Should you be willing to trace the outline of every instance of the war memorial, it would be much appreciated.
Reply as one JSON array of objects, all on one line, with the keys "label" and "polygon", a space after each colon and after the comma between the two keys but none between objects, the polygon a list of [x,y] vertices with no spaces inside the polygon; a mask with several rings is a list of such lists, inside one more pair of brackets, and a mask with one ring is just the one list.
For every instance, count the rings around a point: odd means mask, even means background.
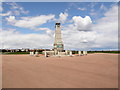
[{"label": "war memorial", "polygon": [[[61,26],[61,24],[59,23],[55,23],[55,30],[56,28],[55,32],[55,36],[54,45],[52,46],[54,46],[52,50],[50,51],[43,51],[44,56],[46,57],[51,56],[56,56],[54,57],[58,56],[60,57],[63,56],[76,56],[74,55],[73,55],[71,50],[64,50],[64,45],[62,39]],[[38,51],[36,50],[37,51],[31,50],[30,52],[30,56],[38,56]],[[79,55],[79,56],[86,55],[87,55],[87,51],[78,51]]]}]

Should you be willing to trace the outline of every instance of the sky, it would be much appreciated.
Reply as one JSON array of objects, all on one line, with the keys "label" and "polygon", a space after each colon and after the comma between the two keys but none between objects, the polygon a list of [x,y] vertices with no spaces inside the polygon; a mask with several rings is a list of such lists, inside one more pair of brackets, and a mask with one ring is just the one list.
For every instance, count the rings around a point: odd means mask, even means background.
[{"label": "sky", "polygon": [[0,48],[7,48],[5,49],[12,48],[41,48],[45,48],[52,49],[53,47],[54,41],[55,23],[60,21],[61,25],[62,34],[62,38],[64,45],[64,49],[67,50],[114,50],[118,49],[118,6],[116,2],[2,2],[4,3],[0,4],[3,7],[0,7],[0,14],[2,21],[2,26],[0,30],[1,31],[0,36],[0,40],[2,40],[2,44]]}]

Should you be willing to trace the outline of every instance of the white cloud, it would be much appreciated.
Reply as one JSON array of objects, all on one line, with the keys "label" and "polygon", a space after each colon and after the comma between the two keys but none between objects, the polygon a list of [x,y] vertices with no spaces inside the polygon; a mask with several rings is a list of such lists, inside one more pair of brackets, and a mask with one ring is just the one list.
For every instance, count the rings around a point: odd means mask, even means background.
[{"label": "white cloud", "polygon": [[[17,11],[18,16],[20,13],[23,14],[28,14],[29,12],[30,11],[26,10],[21,6],[14,2],[15,3],[9,3],[7,4],[11,5],[11,10],[15,10],[13,11],[15,15]],[[18,13],[19,11],[19,14]]]},{"label": "white cloud", "polygon": [[96,2],[92,2],[89,4],[87,5],[91,8],[94,8],[95,7],[97,3]]},{"label": "white cloud", "polygon": [[69,13],[64,12],[66,13],[60,13],[59,17],[59,21],[62,23],[63,23],[67,20],[68,14]]},{"label": "white cloud", "polygon": [[[96,21],[96,24],[92,24],[91,30],[93,31],[89,31],[85,32],[83,29],[83,31],[79,31],[75,28],[79,28],[88,29],[90,28],[88,27],[91,22],[91,20],[90,19],[86,19],[85,18],[85,23],[88,22],[87,24],[84,24],[83,21],[84,23],[84,18],[83,18],[79,16],[73,16],[75,17],[74,20],[74,24],[67,25],[62,32],[63,34],[63,40],[65,44],[65,49],[73,49],[86,50],[97,49],[95,48],[102,49],[117,49],[118,45],[118,7],[116,6],[114,6],[110,9],[104,14],[105,16]],[[81,22],[82,22],[82,24],[80,23]],[[88,26],[86,25],[88,24]],[[77,25],[74,25],[75,24]]]},{"label": "white cloud", "polygon": [[9,11],[5,13],[0,13],[0,16],[7,16],[11,15],[11,13],[13,12]]},{"label": "white cloud", "polygon": [[113,6],[109,11],[105,13],[105,16],[108,17],[115,19],[119,19],[115,16],[118,16],[118,6],[116,5],[117,6]]},{"label": "white cloud", "polygon": [[[0,16],[4,16],[2,17],[7,16],[14,15],[27,14],[30,12],[26,10],[21,6],[20,7],[17,3],[13,3],[9,2],[11,3],[6,3],[11,6],[10,10],[5,13],[0,13]],[[2,2],[0,5],[0,12],[2,12],[3,11]]]},{"label": "white cloud", "polygon": [[27,9],[27,11],[23,9],[25,8],[21,7],[19,9],[21,13],[26,14],[30,13],[29,12]]},{"label": "white cloud", "polygon": [[102,4],[100,7],[100,9],[105,10],[107,10],[107,8]]},{"label": "white cloud", "polygon": [[34,17],[23,17],[19,20],[17,20],[16,21],[15,16],[8,16],[10,17],[5,19],[14,26],[20,27],[23,28],[36,29],[36,27],[48,22],[53,19],[54,19],[55,15],[49,14],[51,15],[42,15]]},{"label": "white cloud", "polygon": [[15,16],[9,16],[9,18],[5,18],[10,22],[15,20]]},{"label": "white cloud", "polygon": [[96,17],[99,13],[95,11],[96,10],[92,8],[90,11],[91,11],[90,14],[91,16],[95,16]]},{"label": "white cloud", "polygon": [[49,30],[49,28],[37,28],[37,30]]},{"label": "white cloud", "polygon": [[4,11],[3,10],[2,6],[0,4],[0,12]]},{"label": "white cloud", "polygon": [[45,30],[46,34],[53,38],[54,34],[54,31],[49,29],[50,28],[36,28],[36,31],[43,30]]},{"label": "white cloud", "polygon": [[20,15],[20,12],[16,10],[12,12],[16,15]]},{"label": "white cloud", "polygon": [[89,16],[85,16],[85,18],[83,18],[80,16],[74,16],[72,19],[74,23],[74,25],[77,29],[78,30],[83,31],[84,30],[88,30],[86,31],[90,30],[92,22],[91,18]]},{"label": "white cloud", "polygon": [[97,12],[95,8],[95,6],[98,4],[94,2],[93,2],[89,4],[88,5],[91,10],[89,11],[91,11],[90,14],[92,16],[97,16],[98,13]]},{"label": "white cloud", "polygon": [[79,6],[78,10],[83,11],[87,10],[85,9],[87,8],[80,8]]},{"label": "white cloud", "polygon": [[[54,39],[53,40],[53,36],[52,38],[48,33],[42,34],[24,34],[17,32],[15,31],[17,30],[11,29],[7,30],[3,30],[1,34],[0,32],[0,40],[2,39],[3,48],[52,48]],[[0,47],[2,47],[1,45]]]},{"label": "white cloud", "polygon": [[11,5],[10,6],[10,11],[8,11],[12,13],[9,15],[14,15],[27,14],[29,13],[29,11],[24,9],[23,7],[14,2],[9,2],[5,4]]},{"label": "white cloud", "polygon": [[65,45],[65,49],[71,50],[69,49],[83,50],[89,50],[89,48],[93,47],[94,43],[94,42],[96,39],[96,32],[93,31],[89,32],[79,31],[74,28],[74,26],[71,26],[64,28],[64,31],[62,31],[63,41]]},{"label": "white cloud", "polygon": [[118,44],[118,6],[113,6],[109,11],[104,14],[106,16],[102,18],[97,21],[97,24],[95,24],[93,29],[96,30],[97,30],[98,37],[96,38],[98,39],[96,43],[100,45],[102,47],[106,47],[110,48],[108,47],[117,48]]}]

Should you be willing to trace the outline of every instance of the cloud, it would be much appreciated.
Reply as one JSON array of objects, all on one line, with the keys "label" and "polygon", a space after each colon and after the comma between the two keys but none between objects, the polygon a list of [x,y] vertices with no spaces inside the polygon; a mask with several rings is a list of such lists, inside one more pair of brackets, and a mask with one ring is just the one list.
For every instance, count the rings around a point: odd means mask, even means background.
[{"label": "cloud", "polygon": [[4,11],[3,10],[2,6],[0,4],[0,12]]},{"label": "cloud", "polygon": [[11,13],[13,12],[9,11],[5,13],[0,13],[0,16],[7,16],[11,15]]},{"label": "cloud", "polygon": [[[23,34],[19,32],[18,32],[14,29],[10,29],[8,30],[3,30],[1,34],[0,32],[0,39],[2,39],[3,49],[4,48],[52,48],[53,46],[53,41],[54,41],[53,37],[49,36],[49,35],[48,33],[40,34]],[[1,47],[2,49],[2,46],[0,46]]]},{"label": "cloud", "polygon": [[[81,16],[74,16],[73,20],[74,20],[74,23],[68,25],[63,28],[63,31],[62,31],[63,35],[62,36],[63,36],[63,41],[65,45],[65,49],[68,49],[69,50],[69,49],[75,49],[75,50],[97,50],[100,49],[100,50],[104,50],[104,49],[110,50],[110,49],[114,49],[115,50],[118,49],[118,6],[114,6],[108,10],[107,12],[104,13],[104,17],[98,19],[96,22],[96,24],[92,24],[91,31],[88,31],[86,32],[84,30],[89,29],[89,23],[91,25],[92,22],[90,18],[87,18],[87,19],[83,18]],[[82,30],[82,31],[78,31],[77,28],[79,27],[79,28],[83,28],[83,30],[81,29],[80,30]],[[85,23],[84,23],[84,20],[85,20]],[[81,24],[81,22],[83,23]],[[87,24],[85,24],[86,22]],[[88,24],[88,26],[87,25]],[[87,22],[88,22],[88,23]]]},{"label": "cloud", "polygon": [[[21,6],[14,2],[13,3],[9,3],[7,4],[11,5],[10,9],[15,11],[13,11],[15,15],[16,13],[16,11],[18,16],[21,12],[22,15],[23,14],[28,14],[29,12],[30,11],[26,10]],[[19,12],[19,14],[17,13]]]},{"label": "cloud", "polygon": [[11,24],[11,25],[15,23],[16,22],[15,17],[16,16],[8,16],[10,17],[5,19]]},{"label": "cloud", "polygon": [[102,4],[100,7],[100,9],[105,10],[107,10],[107,8]]},{"label": "cloud", "polygon": [[38,28],[35,30],[39,31],[37,30],[45,30],[46,34],[53,38],[54,34],[54,31],[48,28]]},{"label": "cloud", "polygon": [[90,13],[91,16],[97,16],[98,15],[98,11],[97,13],[95,7],[97,4],[96,2],[93,2],[87,5],[89,6],[91,12]]},{"label": "cloud", "polygon": [[93,16],[98,16],[99,13],[94,10],[96,9],[91,9],[90,12],[91,10],[90,15]]},{"label": "cloud", "polygon": [[80,8],[79,6],[78,10],[83,11],[87,10],[85,9],[87,8]]},{"label": "cloud", "polygon": [[83,18],[80,16],[74,16],[72,19],[74,23],[74,25],[77,29],[78,30],[82,31],[84,30],[88,31],[86,30],[90,30],[90,29],[92,22],[91,18],[89,16],[85,16],[85,18]]},{"label": "cloud", "polygon": [[9,2],[5,4],[11,5],[10,6],[10,10],[7,12],[12,12],[8,15],[17,15],[15,16],[22,14],[28,14],[29,12],[30,11],[26,10],[21,6],[14,2]]},{"label": "cloud", "polygon": [[59,17],[59,21],[62,23],[63,23],[67,20],[68,14],[69,13],[64,12],[66,13],[60,13]]},{"label": "cloud", "polygon": [[14,26],[23,28],[36,29],[36,27],[48,22],[49,22],[49,21],[54,19],[55,15],[49,14],[51,15],[43,15],[32,17],[23,17],[19,20],[16,20],[15,16],[10,16],[7,18],[6,19],[10,24]]},{"label": "cloud", "polygon": [[74,29],[76,28],[71,27],[73,28],[69,27],[67,27],[63,30],[65,31],[62,31],[63,43],[64,41],[65,47],[64,45],[65,49],[70,50],[72,49],[77,50],[89,50],[92,46],[93,48],[94,42],[96,39],[96,32],[92,31],[91,32],[87,32],[81,31],[81,32],[77,30]]},{"label": "cloud", "polygon": [[49,30],[49,28],[37,28],[37,30]]},{"label": "cloud", "polygon": [[102,18],[97,21],[97,25],[96,23],[93,27],[94,30],[97,30],[98,37],[96,38],[98,39],[96,43],[97,44],[101,45],[99,46],[102,47],[106,48],[105,47],[107,48],[111,47],[112,48],[117,48],[118,46],[118,6],[113,6],[113,7],[103,15],[106,16]]},{"label": "cloud", "polygon": [[87,5],[91,8],[93,8],[98,4],[96,2],[92,2],[89,4]]}]

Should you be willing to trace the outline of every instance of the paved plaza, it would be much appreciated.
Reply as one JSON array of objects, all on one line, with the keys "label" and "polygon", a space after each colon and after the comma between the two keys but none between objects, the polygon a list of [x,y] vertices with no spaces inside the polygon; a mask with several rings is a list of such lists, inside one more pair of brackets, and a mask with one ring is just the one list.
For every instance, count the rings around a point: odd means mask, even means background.
[{"label": "paved plaza", "polygon": [[89,54],[86,56],[65,57],[60,57],[62,58],[56,57],[51,57],[45,58],[44,56],[38,57],[34,57],[27,55],[4,55],[2,56],[3,64],[2,82],[3,88],[117,88],[118,86],[118,55],[116,54],[104,54],[100,53],[102,54]]}]

